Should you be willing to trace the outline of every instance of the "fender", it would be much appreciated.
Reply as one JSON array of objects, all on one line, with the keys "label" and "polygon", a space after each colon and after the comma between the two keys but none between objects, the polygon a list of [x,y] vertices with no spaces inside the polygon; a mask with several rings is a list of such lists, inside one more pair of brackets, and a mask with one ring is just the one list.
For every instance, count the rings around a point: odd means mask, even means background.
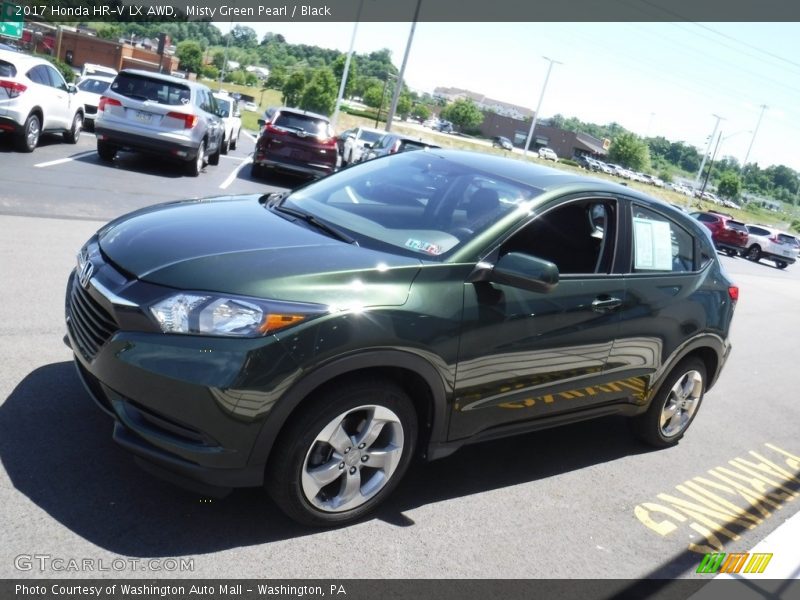
[{"label": "fender", "polygon": [[248,465],[266,465],[273,445],[288,418],[304,399],[318,387],[338,376],[366,368],[381,367],[405,368],[418,374],[424,379],[431,391],[433,402],[430,435],[425,454],[433,444],[446,440],[448,396],[443,378],[435,367],[423,357],[408,351],[381,349],[363,351],[335,359],[320,366],[304,376],[287,390],[269,414],[255,442],[248,461]]},{"label": "fender", "polygon": [[710,350],[716,354],[717,362],[715,372],[707,373],[706,391],[710,390],[716,381],[726,361],[731,349],[731,345],[718,335],[706,333],[688,340],[676,349],[672,354],[651,377],[650,386],[650,398],[658,391],[664,380],[678,363],[691,353],[699,349]]}]

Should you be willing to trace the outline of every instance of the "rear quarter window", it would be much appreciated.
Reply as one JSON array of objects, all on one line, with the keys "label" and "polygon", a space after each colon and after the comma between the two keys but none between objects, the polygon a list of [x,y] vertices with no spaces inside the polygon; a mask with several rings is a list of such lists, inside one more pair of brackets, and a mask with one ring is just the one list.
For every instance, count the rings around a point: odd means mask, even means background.
[{"label": "rear quarter window", "polygon": [[0,76],[5,77],[15,77],[17,73],[16,67],[11,63],[6,61],[0,60]]}]

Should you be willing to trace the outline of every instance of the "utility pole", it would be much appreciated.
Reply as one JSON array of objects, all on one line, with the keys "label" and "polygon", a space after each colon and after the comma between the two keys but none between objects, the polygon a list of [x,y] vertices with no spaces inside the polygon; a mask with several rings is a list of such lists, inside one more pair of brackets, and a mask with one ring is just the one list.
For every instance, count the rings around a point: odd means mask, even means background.
[{"label": "utility pole", "polygon": [[745,167],[755,140],[762,119],[765,111],[769,106],[765,105],[761,105],[761,111],[755,128],[753,132],[753,135],[742,165],[743,169]]},{"label": "utility pole", "polygon": [[390,133],[400,93],[402,89],[404,74],[408,59],[421,6],[422,0],[417,0],[417,4],[415,10],[411,27],[403,60],[398,77],[386,123],[385,130]]},{"label": "utility pole", "polygon": [[527,156],[531,141],[532,141],[535,127],[538,119],[541,107],[547,86],[551,71],[554,64],[564,64],[547,57],[542,57],[549,62],[549,65],[536,109],[532,119],[531,125],[524,149],[524,156]]},{"label": "utility pole", "polygon": [[709,164],[709,168],[705,176],[701,190],[701,197],[706,188],[715,159],[720,143],[722,139],[722,130],[717,137],[717,141]]},{"label": "utility pole", "polygon": [[699,170],[695,180],[695,189],[700,181],[710,148],[716,136],[717,130],[719,126],[721,120],[725,119],[719,115],[713,114],[716,119],[715,125],[714,127],[706,148],[703,154],[703,156]]}]

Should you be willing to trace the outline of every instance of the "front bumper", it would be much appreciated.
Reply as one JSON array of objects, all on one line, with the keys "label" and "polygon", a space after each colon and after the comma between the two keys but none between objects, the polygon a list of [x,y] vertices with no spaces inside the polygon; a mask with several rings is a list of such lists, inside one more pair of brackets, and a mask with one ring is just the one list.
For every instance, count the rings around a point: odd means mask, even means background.
[{"label": "front bumper", "polygon": [[[197,483],[216,488],[246,487],[262,485],[266,457],[253,458],[253,450],[272,407],[297,367],[276,338],[240,339],[173,335],[141,330],[146,316],[135,304],[123,298],[141,298],[152,293],[151,285],[136,280],[115,290],[114,283],[122,276],[108,265],[95,262],[96,274],[85,287],[80,284],[75,273],[70,277],[67,288],[67,339],[74,352],[76,368],[85,387],[98,406],[114,419],[113,439],[136,456],[148,470],[185,487],[198,489]],[[140,331],[131,331],[125,328],[137,323]]]}]

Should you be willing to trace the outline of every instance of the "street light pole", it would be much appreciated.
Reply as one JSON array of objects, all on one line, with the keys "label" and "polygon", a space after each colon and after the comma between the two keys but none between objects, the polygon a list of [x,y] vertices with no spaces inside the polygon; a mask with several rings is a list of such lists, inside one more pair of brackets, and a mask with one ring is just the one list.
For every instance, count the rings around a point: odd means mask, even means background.
[{"label": "street light pole", "polygon": [[363,6],[365,0],[360,0],[355,22],[353,28],[349,50],[346,57],[338,94],[333,115],[331,119],[331,128],[335,131],[337,125],[340,108],[344,95],[351,62],[354,50],[354,45]]},{"label": "street light pole", "polygon": [[765,105],[761,105],[761,111],[755,128],[753,132],[753,135],[742,165],[743,169],[745,167],[755,140],[762,119],[765,111],[769,106]]},{"label": "street light pole", "polygon": [[409,35],[401,67],[398,76],[397,81],[392,100],[392,102],[386,121],[385,131],[390,132],[403,83],[404,74],[406,67],[420,10],[422,0],[417,0],[417,2]]},{"label": "street light pole", "polygon": [[534,131],[539,115],[545,93],[552,68],[554,64],[564,64],[547,57],[542,57],[549,62],[549,65],[536,109],[532,119],[531,125],[526,142],[523,155],[526,157],[533,137]]},{"label": "street light pole", "polygon": [[721,120],[725,119],[719,115],[713,114],[716,119],[715,125],[714,127],[706,148],[703,154],[703,156],[699,170],[695,180],[695,189],[700,181],[710,148],[716,136],[717,131]]}]

